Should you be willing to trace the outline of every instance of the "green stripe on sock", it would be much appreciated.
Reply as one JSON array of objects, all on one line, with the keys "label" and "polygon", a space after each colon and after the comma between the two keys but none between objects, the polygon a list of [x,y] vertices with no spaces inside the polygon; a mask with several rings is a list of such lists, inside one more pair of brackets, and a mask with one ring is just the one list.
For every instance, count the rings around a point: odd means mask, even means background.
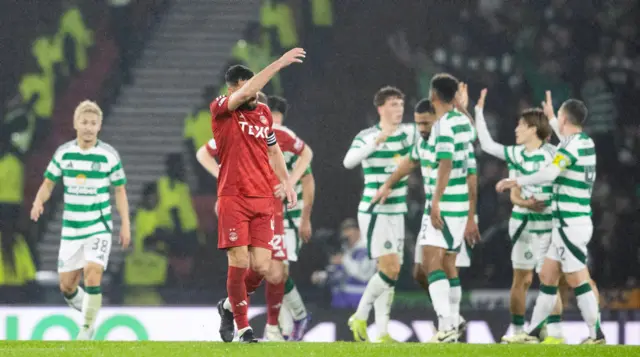
[{"label": "green stripe on sock", "polygon": [[295,287],[295,284],[291,277],[288,277],[285,283],[284,292],[285,295],[292,291]]},{"label": "green stripe on sock", "polygon": [[380,272],[378,273],[382,280],[390,286],[393,287],[395,286],[396,281],[392,279],[387,276],[382,272]]},{"label": "green stripe on sock", "polygon": [[449,279],[450,288],[451,287],[457,287],[461,285],[460,280],[457,276],[456,278]]},{"label": "green stripe on sock", "polygon": [[592,291],[591,285],[587,282],[579,286],[574,290],[575,294],[576,297],[586,293]]},{"label": "green stripe on sock", "polygon": [[74,292],[68,295],[63,293],[63,296],[66,298],[64,299],[70,300],[74,298],[78,293],[78,289],[76,288]]},{"label": "green stripe on sock", "polygon": [[101,294],[101,288],[100,286],[90,287],[92,286],[88,286],[85,288],[85,292],[88,294],[94,295]]},{"label": "green stripe on sock", "polygon": [[550,315],[547,319],[547,324],[558,323],[560,323],[562,319],[561,315]]},{"label": "green stripe on sock", "polygon": [[437,281],[442,280],[447,280],[447,277],[444,271],[442,270],[438,270],[431,272],[428,276],[428,283],[431,284]]},{"label": "green stripe on sock", "polygon": [[541,284],[540,287],[540,291],[543,293],[550,295],[556,295],[557,293],[557,286],[549,286]]},{"label": "green stripe on sock", "polygon": [[524,326],[525,319],[523,315],[512,315],[511,318],[512,324],[518,326]]}]

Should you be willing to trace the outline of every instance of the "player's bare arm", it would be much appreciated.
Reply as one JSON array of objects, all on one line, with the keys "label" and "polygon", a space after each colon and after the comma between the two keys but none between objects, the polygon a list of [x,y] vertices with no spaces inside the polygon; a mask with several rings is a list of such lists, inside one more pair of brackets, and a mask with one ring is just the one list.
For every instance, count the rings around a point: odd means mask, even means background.
[{"label": "player's bare arm", "polygon": [[372,199],[372,203],[380,201],[381,204],[383,204],[391,193],[393,187],[403,178],[408,175],[418,166],[419,162],[413,160],[408,156],[402,157],[402,159],[395,171],[394,171],[386,181],[378,190],[375,195]]},{"label": "player's bare arm", "polygon": [[560,133],[558,121],[555,113],[553,107],[552,96],[551,91],[546,90],[545,95],[545,101],[541,103],[543,110],[549,121],[551,127],[556,135],[561,141],[564,140],[564,136]]},{"label": "player's bare arm", "polygon": [[218,179],[219,171],[219,165],[213,156],[208,152],[206,145],[201,146],[196,153],[196,158],[201,165],[213,176]]},{"label": "player's bare arm", "polygon": [[433,223],[435,229],[442,230],[444,226],[444,222],[440,214],[439,204],[442,197],[448,184],[453,165],[452,164],[452,159],[440,159],[437,173],[437,177],[435,191],[433,196],[431,212],[431,219]]},{"label": "player's bare arm", "polygon": [[477,200],[478,194],[477,183],[478,179],[476,174],[467,174],[467,180],[469,200],[469,210],[467,222],[465,229],[465,234],[464,236],[468,243],[472,246],[480,240],[480,235],[479,231],[478,226],[475,220],[475,217],[477,213]]},{"label": "player's bare arm", "polygon": [[468,90],[468,85],[464,82],[460,82],[458,86],[458,92],[456,93],[456,97],[454,103],[455,108],[463,114],[468,117],[472,124],[474,123],[474,119],[471,115],[467,110],[469,101]]},{"label": "player's bare arm", "polygon": [[500,159],[505,160],[504,146],[494,141],[488,129],[483,113],[487,91],[486,88],[481,91],[480,97],[475,108],[476,130],[477,128],[478,137],[482,150],[495,157]]},{"label": "player's bare arm", "polygon": [[510,199],[513,205],[518,206],[525,208],[530,209],[536,212],[542,212],[546,207],[545,203],[536,199],[532,197],[528,199],[523,199],[521,195],[521,188],[516,186],[510,190]]},{"label": "player's bare arm", "polygon": [[44,205],[50,198],[53,190],[55,186],[55,182],[47,178],[45,178],[38,191],[33,203],[30,215],[31,219],[36,223],[44,211]]},{"label": "player's bare arm", "polygon": [[300,180],[309,166],[313,158],[313,151],[309,146],[305,144],[305,146],[303,150],[300,154],[294,165],[292,170],[289,176],[289,181],[292,187]]},{"label": "player's bare arm", "polygon": [[278,144],[268,146],[268,152],[270,163],[273,169],[276,176],[282,184],[285,192],[288,204],[288,208],[292,208],[296,206],[297,200],[297,196],[292,186],[289,181],[289,176],[287,170],[286,163],[282,152]]},{"label": "player's bare arm", "polygon": [[120,242],[125,249],[129,246],[131,237],[130,215],[126,189],[124,185],[120,185],[115,187],[115,193],[116,207],[121,219],[120,236]]},{"label": "player's bare arm", "polygon": [[311,216],[315,195],[315,180],[313,174],[309,173],[301,178],[302,190],[302,195],[304,204],[301,213],[301,219],[300,226],[299,230],[301,237],[305,243],[308,242],[312,235]]},{"label": "player's bare arm", "polygon": [[229,96],[228,101],[228,109],[231,111],[235,110],[250,99],[256,96],[256,93],[261,90],[271,79],[274,75],[284,68],[294,63],[302,63],[307,53],[301,48],[295,48],[285,53],[282,57],[281,57],[263,69],[249,80],[239,89]]}]

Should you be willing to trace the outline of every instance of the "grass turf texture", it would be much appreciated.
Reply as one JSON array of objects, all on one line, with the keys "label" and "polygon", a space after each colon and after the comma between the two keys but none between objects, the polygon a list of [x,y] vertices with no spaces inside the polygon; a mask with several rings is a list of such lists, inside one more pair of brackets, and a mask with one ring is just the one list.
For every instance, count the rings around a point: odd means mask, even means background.
[{"label": "grass turf texture", "polygon": [[624,346],[526,345],[500,345],[457,344],[439,345],[412,343],[390,344],[350,343],[264,343],[246,345],[235,343],[228,344],[209,342],[82,342],[78,341],[62,342],[34,341],[1,341],[0,346],[0,357],[17,356],[93,356],[175,357],[203,356],[246,357],[284,356],[291,357],[316,357],[391,356],[395,357],[416,356],[442,357],[453,356],[496,357],[506,356],[527,357],[556,356],[568,357],[579,356],[617,357],[640,356],[640,347]]}]

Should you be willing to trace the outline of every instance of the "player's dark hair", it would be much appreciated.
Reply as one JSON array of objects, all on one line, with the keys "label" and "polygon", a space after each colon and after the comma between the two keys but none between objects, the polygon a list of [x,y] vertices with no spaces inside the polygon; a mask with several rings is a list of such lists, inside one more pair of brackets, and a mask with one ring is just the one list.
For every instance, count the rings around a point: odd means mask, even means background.
[{"label": "player's dark hair", "polygon": [[386,86],[377,91],[374,97],[374,107],[380,107],[384,105],[388,99],[392,99],[395,98],[399,99],[404,100],[404,93],[396,87]]},{"label": "player's dark hair", "polygon": [[525,121],[528,126],[536,128],[536,135],[541,141],[545,141],[552,133],[552,129],[547,118],[542,109],[538,108],[530,108],[524,110],[521,114],[520,119]]},{"label": "player's dark hair", "polygon": [[434,76],[431,81],[431,90],[439,99],[445,103],[450,103],[453,101],[458,90],[458,86],[459,82],[455,77],[449,74],[445,73],[441,73]]},{"label": "player's dark hair", "polygon": [[426,113],[435,114],[435,109],[429,99],[423,98],[425,99],[420,100],[415,106],[414,111],[415,113],[422,114]]},{"label": "player's dark hair", "polygon": [[257,97],[258,102],[263,104],[268,105],[268,99],[267,95],[262,92],[258,92]]},{"label": "player's dark hair", "polygon": [[574,125],[579,126],[583,126],[586,121],[588,113],[587,107],[582,101],[574,99],[569,99],[563,103],[560,109],[564,111],[568,120]]},{"label": "player's dark hair", "polygon": [[286,99],[282,97],[274,95],[273,96],[269,96],[268,101],[268,105],[272,112],[279,112],[285,117],[288,110],[288,104]]},{"label": "player's dark hair", "polygon": [[251,79],[255,74],[247,67],[242,65],[233,65],[226,71],[225,76],[225,81],[228,85],[233,86],[237,85],[239,81]]}]

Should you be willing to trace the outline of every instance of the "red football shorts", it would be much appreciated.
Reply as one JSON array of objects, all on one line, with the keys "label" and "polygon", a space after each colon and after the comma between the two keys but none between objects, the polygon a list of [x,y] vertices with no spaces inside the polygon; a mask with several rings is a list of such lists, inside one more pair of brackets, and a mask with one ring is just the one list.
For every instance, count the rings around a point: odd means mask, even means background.
[{"label": "red football shorts", "polygon": [[273,208],[273,198],[250,197],[236,196],[222,196],[218,198],[218,248],[223,249],[241,246],[250,246],[271,249],[271,242],[274,235]]},{"label": "red football shorts", "polygon": [[271,240],[272,258],[274,260],[279,260],[283,261],[287,260],[287,254],[284,239],[284,207],[283,203],[280,199],[274,198],[273,202],[274,208],[274,233],[272,241]]}]

